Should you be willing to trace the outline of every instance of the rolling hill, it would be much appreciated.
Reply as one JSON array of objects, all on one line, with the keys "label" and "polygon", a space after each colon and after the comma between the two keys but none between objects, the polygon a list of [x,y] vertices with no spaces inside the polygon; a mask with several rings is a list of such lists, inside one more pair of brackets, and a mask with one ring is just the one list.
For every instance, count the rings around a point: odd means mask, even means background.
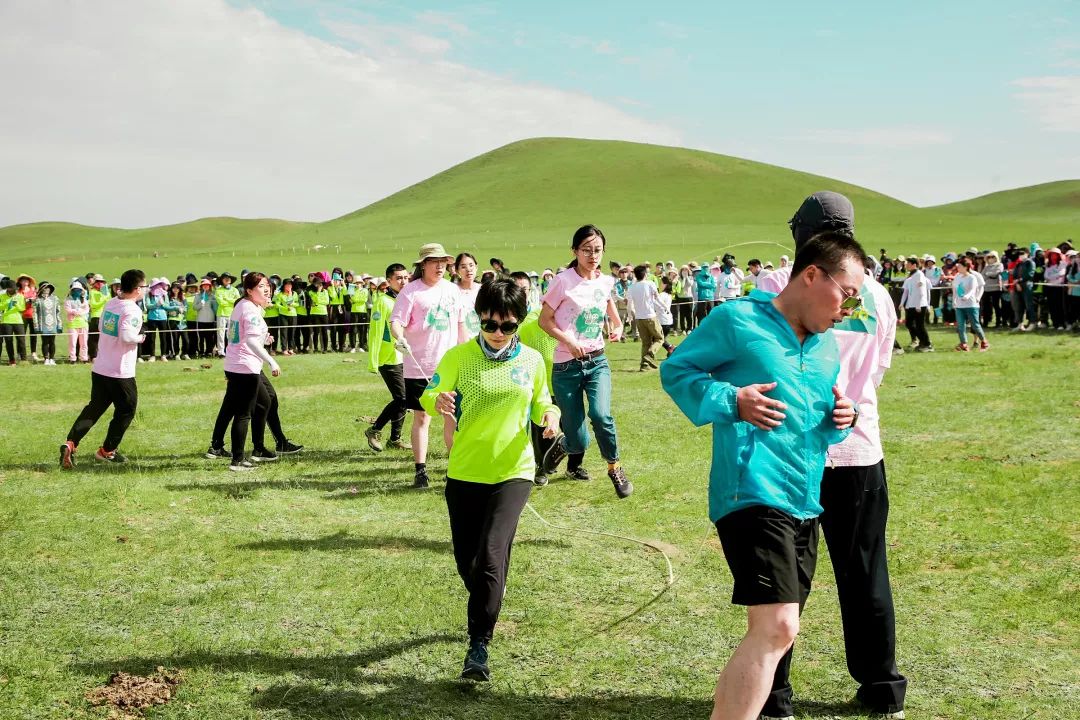
[{"label": "rolling hill", "polygon": [[390,261],[410,261],[420,243],[442,241],[449,251],[470,250],[482,260],[499,255],[513,267],[543,267],[567,260],[569,239],[576,226],[589,222],[600,225],[609,239],[609,254],[622,262],[703,259],[732,248],[741,261],[753,255],[775,258],[791,248],[786,222],[805,195],[826,188],[848,194],[857,208],[857,233],[872,252],[883,246],[896,253],[1002,246],[1007,241],[1057,242],[1074,232],[1076,180],[1026,188],[935,208],[918,208],[868,189],[827,178],[742,159],[694,150],[623,142],[542,138],[514,143],[473,158],[362,209],[323,223],[209,218],[172,226],[131,230],[88,227],[64,223],[40,223],[0,228],[0,272],[60,276],[96,271],[111,274],[136,265],[155,275],[252,267],[279,272],[304,271],[336,265],[379,274]]}]

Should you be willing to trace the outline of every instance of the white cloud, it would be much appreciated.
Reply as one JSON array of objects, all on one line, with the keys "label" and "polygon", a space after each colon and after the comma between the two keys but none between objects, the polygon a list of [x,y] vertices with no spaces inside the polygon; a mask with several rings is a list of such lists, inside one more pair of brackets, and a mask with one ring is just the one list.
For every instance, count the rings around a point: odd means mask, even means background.
[{"label": "white cloud", "polygon": [[824,145],[838,145],[891,148],[913,147],[950,144],[953,140],[949,134],[938,130],[912,127],[886,127],[882,128],[848,129],[826,129],[810,130],[788,139]]},{"label": "white cloud", "polygon": [[[365,41],[363,50],[339,47],[282,27],[256,10],[232,8],[221,0],[106,2],[87,0],[0,3],[0,70],[6,99],[0,117],[0,225],[51,219],[120,226],[161,224],[214,215],[323,219],[347,213],[470,157],[514,140],[536,136],[598,137],[680,145],[679,133],[587,96],[542,86],[523,84],[441,60],[448,40],[420,31],[384,42],[363,33],[364,22],[343,23],[336,29]],[[439,18],[428,17],[423,27],[439,25]]]},{"label": "white cloud", "polygon": [[1033,115],[1045,129],[1060,132],[1080,133],[1080,75],[1074,76],[1048,76],[1023,78],[1013,81],[1012,85],[1020,89],[1014,95],[1022,104],[1027,112]]},{"label": "white cloud", "polygon": [[416,14],[415,18],[421,22],[436,27],[445,29],[460,37],[465,37],[472,34],[468,26],[455,18],[452,14],[428,10]]},{"label": "white cloud", "polygon": [[602,55],[612,55],[617,53],[615,46],[609,40],[602,40],[594,46],[594,53]]}]

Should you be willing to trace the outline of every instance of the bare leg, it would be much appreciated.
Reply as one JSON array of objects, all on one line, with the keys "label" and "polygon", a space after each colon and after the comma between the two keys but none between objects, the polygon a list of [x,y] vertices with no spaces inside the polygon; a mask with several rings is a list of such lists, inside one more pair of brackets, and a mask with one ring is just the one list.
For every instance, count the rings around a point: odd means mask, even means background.
[{"label": "bare leg", "polygon": [[782,603],[748,607],[748,631],[719,677],[714,696],[714,708],[709,720],[756,720],[769,695],[777,665],[794,641],[799,629],[799,603]]},{"label": "bare leg", "polygon": [[426,458],[428,446],[428,439],[431,416],[423,411],[414,411],[414,420],[411,431],[411,440],[414,458],[414,463],[426,463]]}]

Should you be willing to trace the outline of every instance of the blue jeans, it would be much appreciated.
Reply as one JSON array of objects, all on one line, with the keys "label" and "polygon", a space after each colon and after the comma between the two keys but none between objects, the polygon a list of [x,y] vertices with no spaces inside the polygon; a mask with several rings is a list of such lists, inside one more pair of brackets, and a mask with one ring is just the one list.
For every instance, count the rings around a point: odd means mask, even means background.
[{"label": "blue jeans", "polygon": [[967,344],[967,326],[969,321],[971,323],[974,333],[978,337],[980,341],[985,341],[985,335],[980,324],[978,308],[956,308],[956,316],[959,339],[962,344]]},{"label": "blue jeans", "polygon": [[602,456],[609,462],[617,461],[619,457],[615,425],[611,412],[611,382],[610,369],[605,355],[589,359],[554,363],[552,379],[554,399],[561,412],[560,427],[565,436],[564,446],[569,454],[583,454],[588,447],[589,439],[585,424],[586,415],[585,400],[588,400],[588,415]]}]

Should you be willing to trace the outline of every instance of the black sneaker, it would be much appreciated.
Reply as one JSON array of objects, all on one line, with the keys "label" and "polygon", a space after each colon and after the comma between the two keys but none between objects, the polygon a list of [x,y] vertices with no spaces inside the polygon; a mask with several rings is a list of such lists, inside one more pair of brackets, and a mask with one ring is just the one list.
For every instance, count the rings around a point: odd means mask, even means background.
[{"label": "black sneaker", "polygon": [[465,657],[461,679],[482,682],[490,681],[491,674],[487,663],[488,657],[487,644],[479,640],[471,640]]},{"label": "black sneaker", "polygon": [[551,475],[555,473],[559,465],[568,454],[564,446],[565,436],[560,432],[543,456],[541,468],[545,475]]},{"label": "black sneaker", "polygon": [[414,482],[412,487],[418,489],[426,489],[429,487],[430,479],[425,469],[416,471]]},{"label": "black sneaker", "polygon": [[72,469],[76,467],[75,454],[75,446],[71,441],[67,441],[60,446],[60,451],[59,462],[61,469]]},{"label": "black sneaker", "polygon": [[293,443],[287,440],[285,442],[276,444],[276,451],[278,455],[294,454],[299,452],[303,449],[303,445]]},{"label": "black sneaker", "polygon": [[250,459],[254,462],[271,462],[279,460],[277,453],[266,448],[261,448],[253,451]]},{"label": "black sneaker", "polygon": [[381,452],[385,449],[381,437],[381,432],[372,426],[364,431],[368,446],[375,452]]},{"label": "black sneaker", "polygon": [[574,480],[583,481],[590,481],[591,477],[588,472],[583,466],[579,466],[579,467],[571,469],[568,468],[566,472],[567,477]]},{"label": "black sneaker", "polygon": [[549,481],[548,476],[543,473],[539,470],[537,470],[533,480],[533,484],[538,487],[543,487],[547,485]]},{"label": "black sneaker", "polygon": [[214,448],[211,444],[204,456],[207,459],[225,459],[231,457],[230,453],[223,447]]},{"label": "black sneaker", "polygon": [[633,491],[633,486],[620,463],[612,470],[608,470],[608,476],[612,481],[617,495],[621,500],[631,495]]},{"label": "black sneaker", "polygon": [[255,468],[254,464],[247,460],[242,460],[238,462],[231,462],[228,469],[234,472],[246,472],[254,470]]}]

